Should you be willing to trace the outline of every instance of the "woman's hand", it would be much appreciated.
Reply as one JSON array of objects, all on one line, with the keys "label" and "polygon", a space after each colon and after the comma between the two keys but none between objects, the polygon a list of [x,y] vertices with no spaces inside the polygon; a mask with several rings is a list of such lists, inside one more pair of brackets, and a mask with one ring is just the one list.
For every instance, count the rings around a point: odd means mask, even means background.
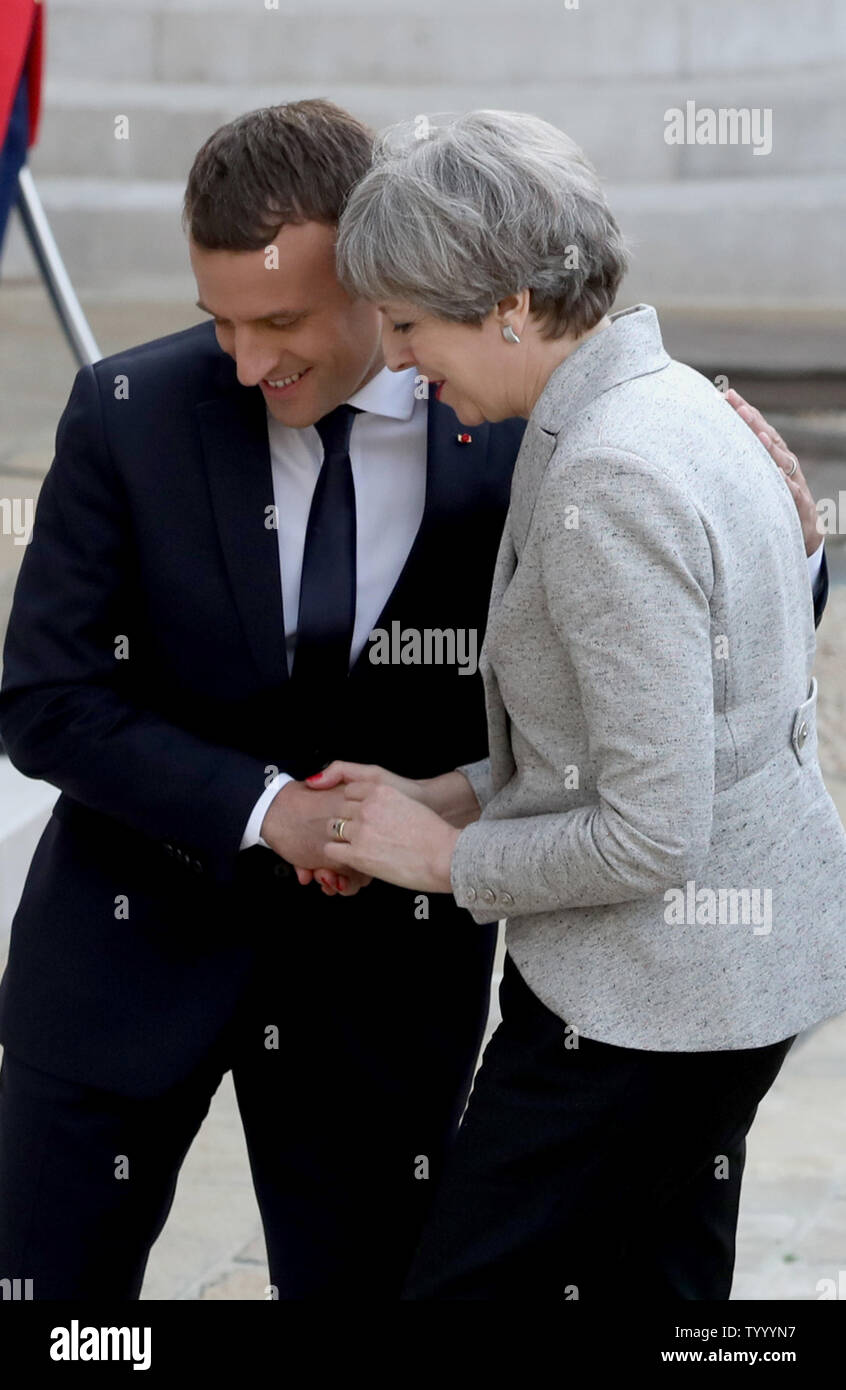
[{"label": "woman's hand", "polygon": [[[408,796],[394,786],[374,780],[358,780],[347,784],[345,802],[338,817],[327,821],[327,842],[324,848],[324,863],[343,863],[360,872],[400,886],[431,892],[451,892],[450,868],[455,844],[461,832],[416,798]],[[342,820],[343,841],[337,840],[336,829]]]},{"label": "woman's hand", "polygon": [[323,893],[328,896],[340,895],[347,897],[355,895],[361,888],[367,886],[372,880],[372,876],[360,874],[350,869],[341,872],[325,867],[310,869],[295,866],[295,872],[301,885],[306,886],[313,881],[318,883]]},{"label": "woman's hand", "polygon": [[320,772],[306,779],[306,786],[314,790],[324,790],[355,782],[366,782],[376,785],[389,786],[411,799],[427,804],[425,782],[399,776],[378,765],[368,765],[335,760]]},{"label": "woman's hand", "polygon": [[390,787],[406,796],[427,806],[451,825],[461,828],[479,818],[481,808],[472,787],[463,773],[451,771],[432,778],[412,779],[399,776],[377,765],[367,765],[336,760],[321,772],[306,780],[306,785],[317,790],[333,788],[343,783],[364,782]]}]

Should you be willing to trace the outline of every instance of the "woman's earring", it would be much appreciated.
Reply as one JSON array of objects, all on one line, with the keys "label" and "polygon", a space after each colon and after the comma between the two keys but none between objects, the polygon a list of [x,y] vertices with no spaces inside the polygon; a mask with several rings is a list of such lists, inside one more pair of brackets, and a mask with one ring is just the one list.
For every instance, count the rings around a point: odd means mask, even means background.
[{"label": "woman's earring", "polygon": [[519,344],[520,339],[510,324],[506,324],[502,329],[502,335],[504,339],[510,343]]}]

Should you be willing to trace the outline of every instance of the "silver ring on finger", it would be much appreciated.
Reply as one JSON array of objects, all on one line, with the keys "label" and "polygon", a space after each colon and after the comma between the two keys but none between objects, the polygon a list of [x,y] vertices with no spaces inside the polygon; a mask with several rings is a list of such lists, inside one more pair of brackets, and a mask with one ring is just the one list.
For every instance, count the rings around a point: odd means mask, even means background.
[{"label": "silver ring on finger", "polygon": [[788,455],[792,460],[792,465],[790,470],[784,475],[788,478],[793,477],[798,467],[798,459],[795,454],[789,453]]}]

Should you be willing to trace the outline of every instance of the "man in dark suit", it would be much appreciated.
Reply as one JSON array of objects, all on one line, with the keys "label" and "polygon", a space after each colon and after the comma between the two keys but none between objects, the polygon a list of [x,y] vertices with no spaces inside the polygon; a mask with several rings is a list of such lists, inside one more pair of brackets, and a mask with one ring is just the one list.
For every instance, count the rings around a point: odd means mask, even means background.
[{"label": "man in dark suit", "polygon": [[[426,897],[321,866],[325,827],[344,793],[308,790],[302,780],[338,756],[425,778],[486,755],[482,684],[468,655],[481,643],[494,562],[523,420],[465,429],[413,373],[383,368],[380,314],[345,294],[334,273],[334,229],[345,195],[369,165],[370,133],[331,103],[310,100],[247,115],[218,131],[199,152],[189,179],[185,213],[201,303],[215,321],[114,356],[77,375],[18,581],[5,650],[0,727],[13,764],[61,790],[27,876],[0,996],[0,1277],[32,1279],[35,1299],[138,1297],[150,1248],[166,1220],[181,1163],[224,1072],[232,1068],[268,1249],[271,1283],[278,1298],[396,1298],[464,1106],[486,1021],[495,926],[478,928],[448,894]],[[373,630],[391,634],[398,661],[371,661]]]}]

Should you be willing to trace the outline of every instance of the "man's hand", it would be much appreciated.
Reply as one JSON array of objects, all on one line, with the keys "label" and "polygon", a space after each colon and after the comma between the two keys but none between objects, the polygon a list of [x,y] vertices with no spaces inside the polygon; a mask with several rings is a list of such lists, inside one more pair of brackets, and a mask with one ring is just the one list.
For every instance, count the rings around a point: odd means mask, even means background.
[{"label": "man's hand", "polygon": [[306,885],[314,878],[327,895],[351,896],[371,881],[371,877],[343,864],[328,864],[323,853],[327,818],[338,815],[345,799],[343,788],[317,792],[310,790],[301,782],[291,781],[281,788],[274,798],[264,817],[260,835],[275,852],[295,866],[299,882]]},{"label": "man's hand", "polygon": [[[726,392],[726,399],[761,441],[783,473],[794,499],[801,522],[807,557],[814,554],[824,538],[815,502],[795,455],[790,451],[779,433],[772,428],[758,409],[752,406],[733,388]],[[791,476],[787,476],[796,461],[796,467]]]}]

